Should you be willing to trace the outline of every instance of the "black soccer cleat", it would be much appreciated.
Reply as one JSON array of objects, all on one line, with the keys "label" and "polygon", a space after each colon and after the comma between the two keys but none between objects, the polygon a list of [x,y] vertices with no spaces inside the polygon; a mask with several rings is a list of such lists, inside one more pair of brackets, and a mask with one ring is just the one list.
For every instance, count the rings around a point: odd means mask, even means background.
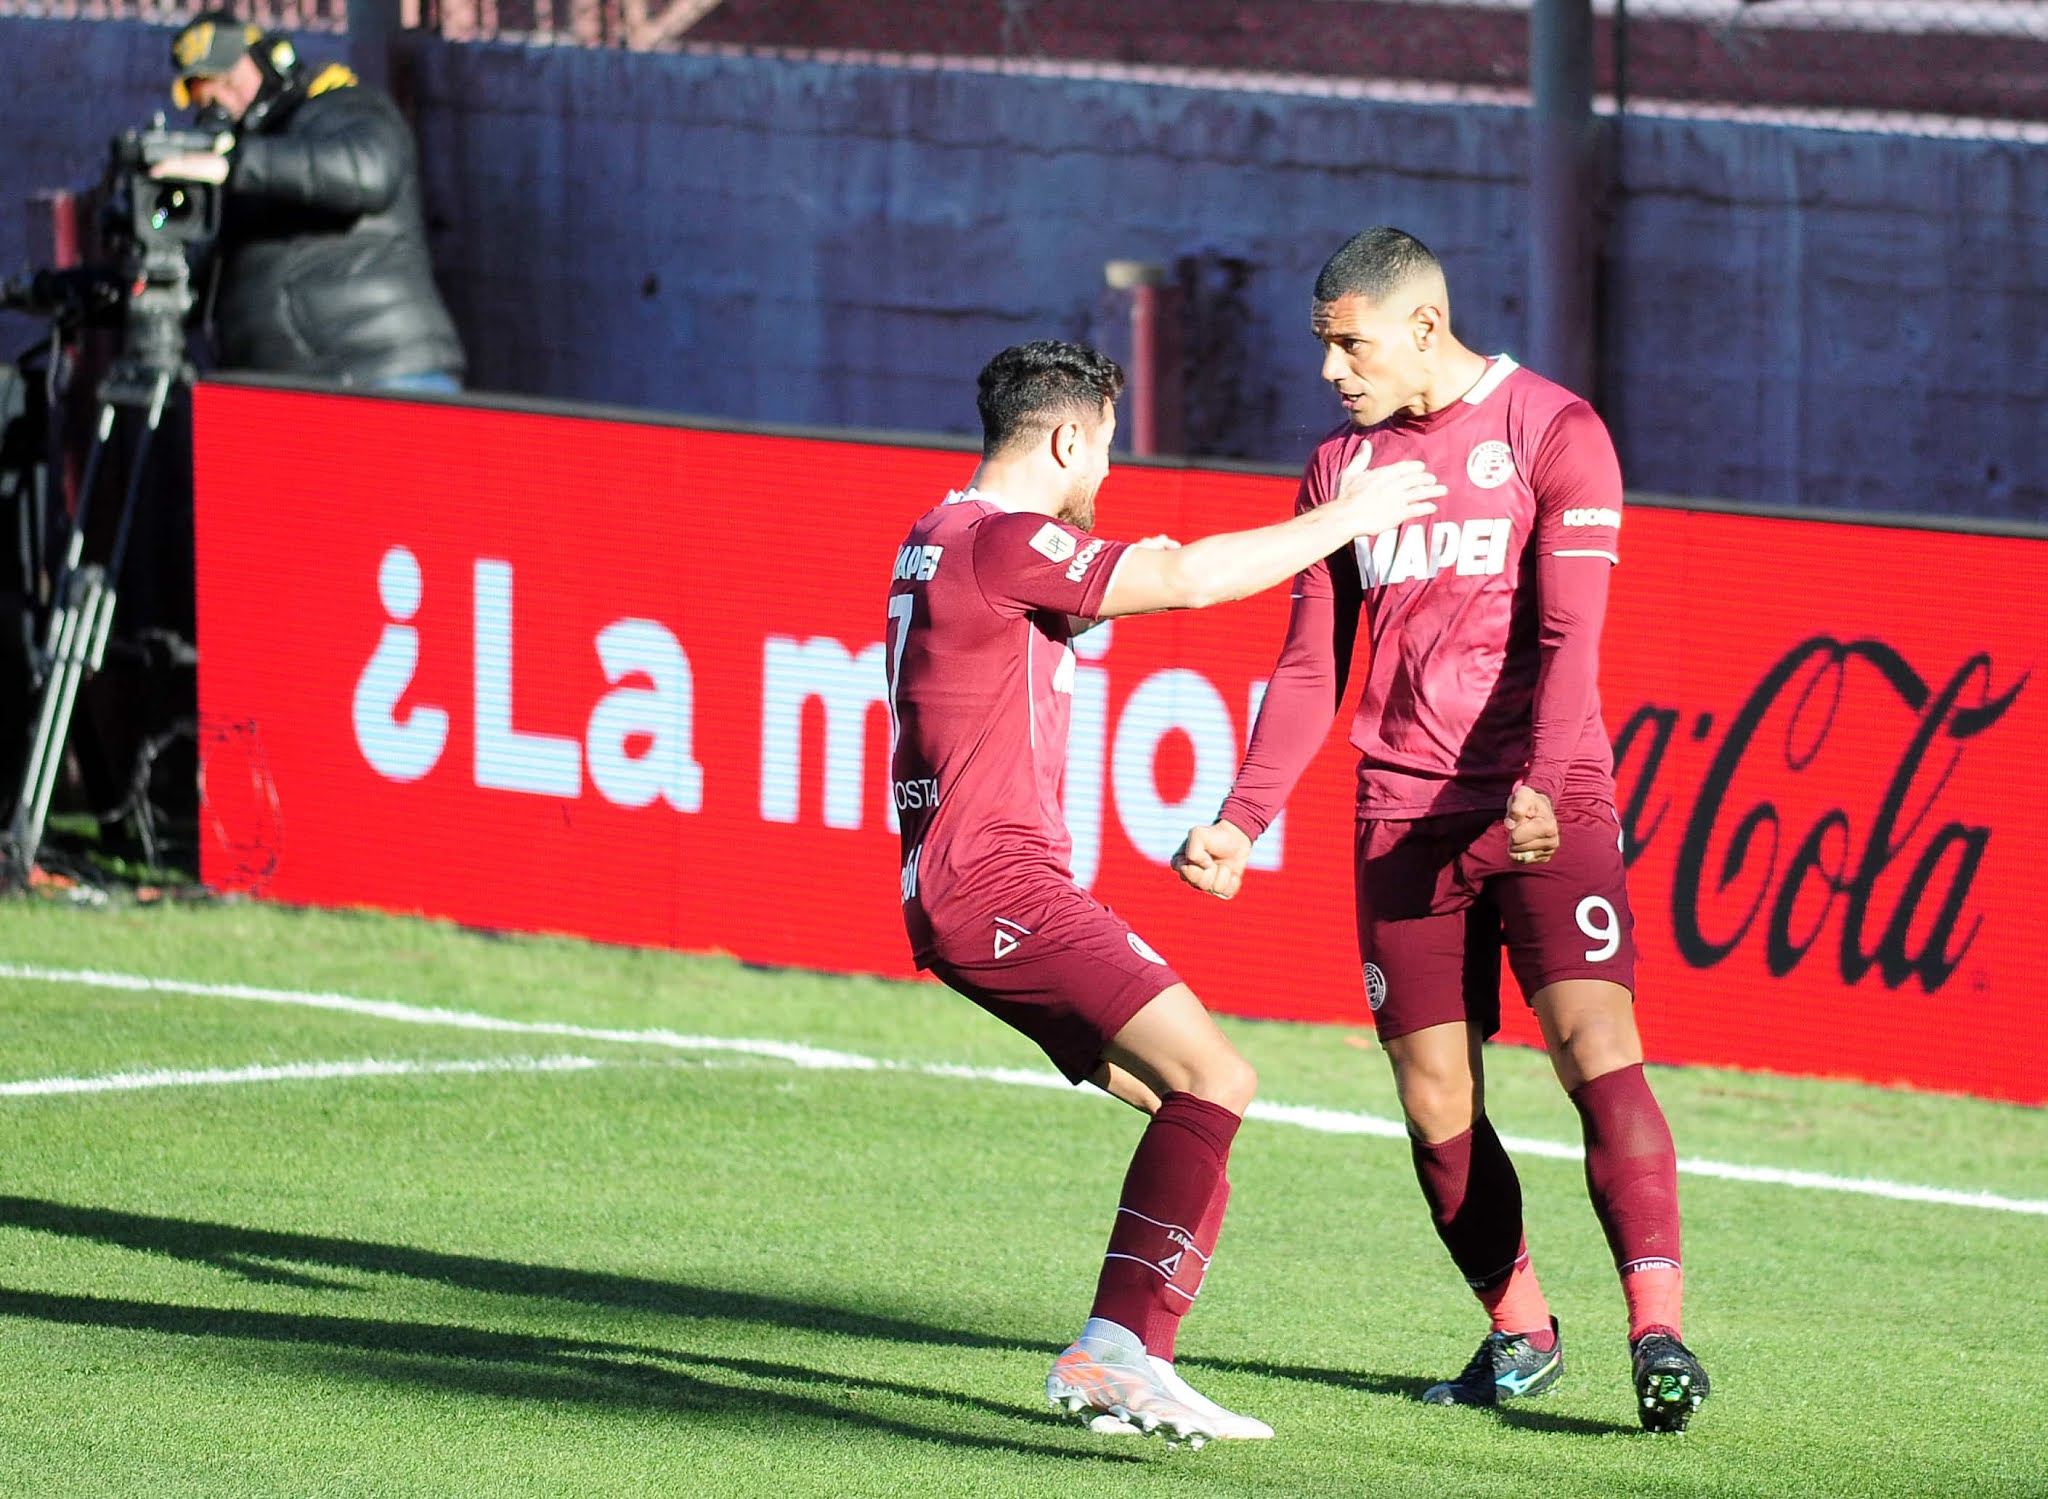
[{"label": "black soccer cleat", "polygon": [[1506,1400],[1532,1397],[1550,1388],[1562,1374],[1565,1360],[1557,1320],[1553,1317],[1550,1324],[1555,1342],[1549,1351],[1538,1350],[1527,1336],[1497,1332],[1489,1333],[1458,1377],[1429,1387],[1421,1396],[1423,1402],[1440,1405],[1496,1406]]},{"label": "black soccer cleat", "polygon": [[1690,1350],[1670,1330],[1652,1327],[1631,1344],[1633,1376],[1640,1422],[1645,1431],[1682,1433],[1711,1390],[1708,1374]]}]

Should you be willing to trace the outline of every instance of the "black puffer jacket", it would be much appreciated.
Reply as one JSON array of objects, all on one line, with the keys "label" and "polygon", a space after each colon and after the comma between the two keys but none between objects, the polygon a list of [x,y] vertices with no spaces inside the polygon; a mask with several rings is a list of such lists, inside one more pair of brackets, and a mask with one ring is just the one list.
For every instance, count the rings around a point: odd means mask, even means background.
[{"label": "black puffer jacket", "polygon": [[465,367],[461,342],[436,289],[424,238],[416,155],[409,128],[392,99],[336,68],[299,96],[282,97],[260,120],[247,123],[230,161],[211,321],[218,367],[319,377],[361,386],[404,375],[441,372],[459,376]]}]

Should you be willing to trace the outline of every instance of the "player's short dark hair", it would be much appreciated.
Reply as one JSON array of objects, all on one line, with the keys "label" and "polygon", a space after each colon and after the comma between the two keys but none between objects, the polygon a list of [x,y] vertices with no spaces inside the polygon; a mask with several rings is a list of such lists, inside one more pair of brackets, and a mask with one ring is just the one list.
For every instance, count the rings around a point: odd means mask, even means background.
[{"label": "player's short dark hair", "polygon": [[1400,229],[1377,225],[1355,234],[1327,261],[1316,279],[1312,298],[1316,304],[1329,304],[1347,296],[1360,296],[1377,306],[1385,303],[1417,274],[1428,271],[1441,275],[1441,264],[1420,240]]},{"label": "player's short dark hair", "polygon": [[1124,373],[1118,364],[1089,346],[1046,338],[1007,348],[995,355],[979,373],[977,403],[982,424],[985,456],[995,454],[1021,436],[1077,419],[1095,419],[1104,401],[1114,402],[1124,387]]}]

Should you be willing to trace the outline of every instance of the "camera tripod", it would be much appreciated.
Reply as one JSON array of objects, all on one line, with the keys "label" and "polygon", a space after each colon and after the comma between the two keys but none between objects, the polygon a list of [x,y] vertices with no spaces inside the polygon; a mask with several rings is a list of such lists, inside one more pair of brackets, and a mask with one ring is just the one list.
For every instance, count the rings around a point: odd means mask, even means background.
[{"label": "camera tripod", "polygon": [[[28,881],[41,846],[51,798],[61,774],[72,717],[81,685],[103,662],[118,597],[119,584],[136,511],[149,470],[150,451],[173,393],[190,388],[194,372],[187,363],[123,356],[115,360],[98,386],[99,414],[83,469],[64,554],[50,594],[51,611],[33,675],[41,694],[31,750],[0,859],[0,877],[19,884]],[[120,427],[138,423],[112,541],[103,560],[87,560],[87,532],[99,468]]]}]

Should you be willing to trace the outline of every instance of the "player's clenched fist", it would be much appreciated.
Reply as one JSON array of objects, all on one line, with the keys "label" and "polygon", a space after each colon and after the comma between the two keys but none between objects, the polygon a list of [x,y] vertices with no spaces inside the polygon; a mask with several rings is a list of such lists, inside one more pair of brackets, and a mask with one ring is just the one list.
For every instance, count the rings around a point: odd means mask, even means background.
[{"label": "player's clenched fist", "polygon": [[1211,825],[1191,829],[1171,861],[1172,868],[1193,888],[1227,899],[1234,897],[1241,885],[1252,845],[1251,840],[1243,831],[1228,821],[1221,820]]},{"label": "player's clenched fist", "polygon": [[1554,809],[1548,797],[1525,786],[1518,786],[1513,792],[1504,820],[1509,832],[1511,858],[1515,863],[1530,864],[1547,862],[1558,849],[1560,841],[1559,828]]},{"label": "player's clenched fist", "polygon": [[1329,504],[1344,509],[1347,527],[1356,536],[1372,536],[1394,528],[1406,521],[1429,515],[1437,509],[1433,501],[1448,491],[1420,461],[1405,460],[1378,468],[1370,467],[1372,451],[1370,442],[1363,443],[1341,474],[1337,495]]}]

